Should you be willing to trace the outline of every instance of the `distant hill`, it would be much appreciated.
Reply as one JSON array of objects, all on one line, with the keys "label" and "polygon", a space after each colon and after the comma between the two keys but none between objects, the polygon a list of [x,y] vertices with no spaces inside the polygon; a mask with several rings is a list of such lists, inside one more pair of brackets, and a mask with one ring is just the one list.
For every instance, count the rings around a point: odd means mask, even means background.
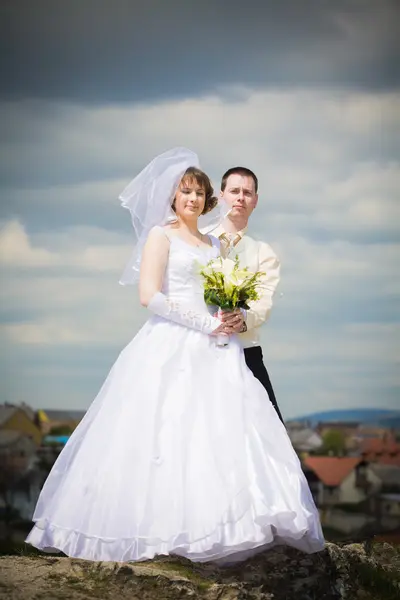
[{"label": "distant hill", "polygon": [[367,425],[400,428],[400,410],[365,408],[359,409],[346,409],[318,412],[303,416],[293,419],[293,421],[307,421],[314,425],[318,423],[343,422],[355,422]]}]

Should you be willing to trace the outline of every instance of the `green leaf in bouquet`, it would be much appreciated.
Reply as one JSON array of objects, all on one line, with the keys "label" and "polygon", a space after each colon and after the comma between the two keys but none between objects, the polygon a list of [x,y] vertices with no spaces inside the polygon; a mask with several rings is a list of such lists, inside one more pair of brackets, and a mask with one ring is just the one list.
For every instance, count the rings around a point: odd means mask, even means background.
[{"label": "green leaf in bouquet", "polygon": [[246,301],[239,301],[237,305],[237,308],[248,310],[250,309],[250,307],[247,303]]},{"label": "green leaf in bouquet", "polygon": [[224,311],[231,311],[232,309],[231,305],[228,303],[226,302],[222,304],[219,308]]},{"label": "green leaf in bouquet", "polygon": [[204,294],[204,299],[207,305],[213,305],[220,306],[220,296],[215,289],[205,289]]}]

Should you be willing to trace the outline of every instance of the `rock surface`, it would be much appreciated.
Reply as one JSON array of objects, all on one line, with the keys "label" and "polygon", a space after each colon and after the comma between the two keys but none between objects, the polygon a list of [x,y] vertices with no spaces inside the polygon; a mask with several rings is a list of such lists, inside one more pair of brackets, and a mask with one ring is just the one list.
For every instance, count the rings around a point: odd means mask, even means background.
[{"label": "rock surface", "polygon": [[84,600],[96,598],[103,600],[170,600],[174,599],[213,600],[393,600],[400,599],[400,548],[384,543],[369,544],[350,544],[342,546],[329,543],[323,552],[309,556],[286,547],[275,548],[234,567],[217,568],[214,564],[194,564],[189,561],[175,557],[162,558],[144,563],[101,563],[40,554],[0,557],[0,600]]}]

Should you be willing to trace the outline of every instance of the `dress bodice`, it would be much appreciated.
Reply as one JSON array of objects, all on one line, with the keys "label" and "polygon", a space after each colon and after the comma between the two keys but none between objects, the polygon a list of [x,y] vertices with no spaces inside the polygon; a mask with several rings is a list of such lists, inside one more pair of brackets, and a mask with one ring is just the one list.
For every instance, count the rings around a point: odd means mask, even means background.
[{"label": "dress bodice", "polygon": [[203,280],[199,272],[201,266],[206,265],[211,259],[219,256],[220,250],[220,243],[218,239],[209,235],[213,245],[209,247],[202,246],[198,247],[193,246],[176,236],[169,235],[170,247],[169,257],[164,279],[162,291],[171,299],[181,302],[186,302],[193,307],[204,308],[204,291]]}]

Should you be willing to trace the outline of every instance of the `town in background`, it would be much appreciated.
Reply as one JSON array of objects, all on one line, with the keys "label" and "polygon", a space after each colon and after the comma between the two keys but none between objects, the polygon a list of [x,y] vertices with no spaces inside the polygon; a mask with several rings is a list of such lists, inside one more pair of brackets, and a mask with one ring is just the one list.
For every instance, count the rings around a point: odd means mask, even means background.
[{"label": "town in background", "polygon": [[[326,539],[330,541],[343,541],[376,538],[400,544],[400,411],[333,411],[325,414],[317,414],[286,422],[287,431],[301,463],[319,512]],[[86,412],[46,409],[34,410],[26,404],[15,405],[7,403],[0,405],[0,553],[20,549],[32,525],[32,515],[42,486],[59,453]]]}]

